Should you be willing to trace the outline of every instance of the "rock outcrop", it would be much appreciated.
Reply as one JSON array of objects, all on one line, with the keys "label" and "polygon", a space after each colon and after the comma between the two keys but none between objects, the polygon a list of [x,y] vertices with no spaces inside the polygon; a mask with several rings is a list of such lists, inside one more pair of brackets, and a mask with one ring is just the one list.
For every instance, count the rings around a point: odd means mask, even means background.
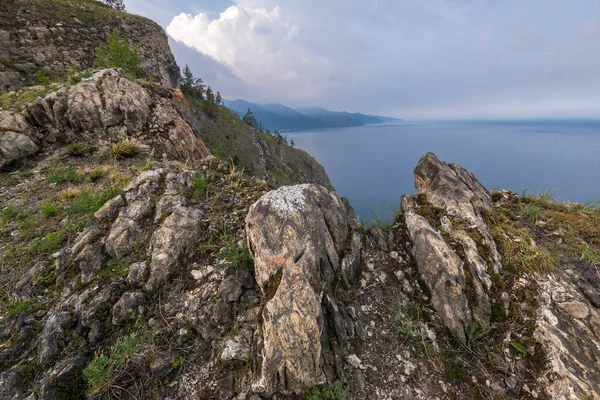
[{"label": "rock outcrop", "polygon": [[41,71],[50,76],[65,76],[73,66],[82,71],[94,66],[96,49],[104,43],[113,29],[117,29],[134,44],[139,48],[142,69],[148,78],[153,78],[165,86],[174,88],[178,87],[180,76],[179,69],[171,52],[166,34],[159,25],[145,18],[116,11],[93,0],[79,0],[68,2],[49,0],[21,0],[0,2],[0,74],[0,90],[14,90],[37,83],[35,75]]},{"label": "rock outcrop", "polygon": [[[253,387],[258,391],[269,395],[277,391],[302,392],[308,388],[325,383],[326,379],[323,352],[323,339],[328,328],[324,315],[324,303],[335,314],[339,314],[336,301],[328,295],[334,282],[340,279],[341,260],[340,255],[348,236],[348,217],[346,208],[338,196],[317,185],[288,186],[268,193],[252,206],[245,221],[249,246],[255,261],[256,279],[263,294],[264,307],[262,311],[262,335],[257,342],[255,371],[257,379]],[[346,334],[346,327],[342,325],[331,331]]]},{"label": "rock outcrop", "polygon": [[100,71],[86,81],[73,86],[62,88],[26,105],[24,111],[0,111],[0,166],[34,155],[42,149],[57,142],[79,142],[94,147],[103,145],[107,146],[121,139],[133,139],[146,146],[155,153],[173,160],[190,161],[198,161],[211,153],[177,111],[174,103],[181,101],[170,92],[159,89],[151,85],[143,86],[120,76],[116,71],[111,69]]},{"label": "rock outcrop", "polygon": [[488,273],[488,269],[498,273],[502,269],[501,258],[482,213],[492,211],[492,200],[490,194],[475,178],[471,173],[456,165],[443,163],[432,153],[426,153],[420,160],[415,169],[415,184],[421,195],[404,196],[402,200],[402,209],[405,215],[408,232],[413,242],[413,251],[421,276],[431,292],[433,307],[437,310],[445,324],[459,341],[466,343],[466,334],[475,323],[479,326],[488,326],[491,315],[491,306],[487,293],[491,288],[492,282]]}]

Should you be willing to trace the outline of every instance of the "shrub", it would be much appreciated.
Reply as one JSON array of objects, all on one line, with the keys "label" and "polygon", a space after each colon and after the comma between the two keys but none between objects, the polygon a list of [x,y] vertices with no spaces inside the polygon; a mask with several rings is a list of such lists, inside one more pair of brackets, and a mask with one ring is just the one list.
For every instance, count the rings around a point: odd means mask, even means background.
[{"label": "shrub", "polygon": [[139,153],[140,148],[139,144],[135,141],[130,139],[124,139],[117,142],[112,146],[111,155],[115,158],[123,158],[132,157]]},{"label": "shrub", "polygon": [[96,53],[96,66],[103,68],[120,68],[126,76],[134,79],[140,77],[141,72],[139,52],[138,48],[130,43],[127,38],[121,38],[119,31],[114,29],[108,39],[107,43],[99,48]]},{"label": "shrub", "polygon": [[58,213],[58,209],[56,205],[51,201],[49,201],[40,207],[43,215],[47,217],[53,217],[57,215]]}]

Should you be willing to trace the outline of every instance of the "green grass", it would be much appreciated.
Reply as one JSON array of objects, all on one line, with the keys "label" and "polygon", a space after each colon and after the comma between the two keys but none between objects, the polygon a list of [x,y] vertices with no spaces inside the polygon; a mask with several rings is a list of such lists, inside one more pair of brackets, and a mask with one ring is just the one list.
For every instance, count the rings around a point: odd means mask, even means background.
[{"label": "green grass", "polygon": [[121,185],[114,185],[102,190],[91,187],[87,187],[82,190],[80,195],[74,198],[69,206],[69,212],[73,214],[85,213],[86,214],[92,214],[99,210],[107,201],[119,194],[122,188]]},{"label": "green grass", "polygon": [[8,312],[8,316],[11,317],[17,316],[23,312],[28,310],[31,306],[31,302],[27,301],[22,301],[15,303],[15,304]]},{"label": "green grass", "polygon": [[117,158],[126,158],[133,157],[139,153],[140,149],[140,145],[136,142],[132,140],[128,139],[123,139],[113,144],[111,151],[112,157]]},{"label": "green grass", "polygon": [[222,247],[217,254],[216,257],[223,261],[216,265],[217,268],[226,268],[230,266],[248,268],[253,268],[254,264],[252,258],[250,257],[248,248],[246,242],[240,247],[232,236],[226,236],[221,239]]},{"label": "green grass", "polygon": [[118,278],[126,277],[129,272],[129,267],[127,263],[123,263],[113,259],[114,260],[109,260],[107,264],[107,268],[101,271],[101,276],[107,278],[113,277]]},{"label": "green grass", "polygon": [[351,395],[349,391],[344,386],[343,382],[337,380],[329,385],[327,385],[320,387],[315,387],[308,389],[305,393],[306,400],[339,400],[348,399]]},{"label": "green grass", "polygon": [[84,176],[78,173],[75,166],[67,166],[65,167],[59,167],[51,170],[47,176],[47,178],[50,182],[55,184],[72,183],[78,183],[84,181]]},{"label": "green grass", "polygon": [[132,356],[146,345],[151,342],[153,335],[152,331],[138,331],[126,336],[120,338],[111,348],[109,354],[103,354],[96,357],[90,362],[84,370],[83,374],[88,384],[88,389],[87,394],[91,395],[101,391],[120,369],[124,367],[131,356]]},{"label": "green grass", "polygon": [[202,196],[206,193],[206,191],[210,185],[211,181],[210,178],[206,177],[202,175],[199,175],[194,178],[193,177],[192,183],[195,191],[197,195]]},{"label": "green grass", "polygon": [[15,207],[11,205],[7,205],[7,206],[3,208],[0,217],[5,220],[9,220],[12,219],[18,215],[18,209]]},{"label": "green grass", "polygon": [[44,216],[49,217],[53,217],[57,215],[58,213],[58,208],[54,202],[50,201],[47,202],[41,206],[41,211]]}]

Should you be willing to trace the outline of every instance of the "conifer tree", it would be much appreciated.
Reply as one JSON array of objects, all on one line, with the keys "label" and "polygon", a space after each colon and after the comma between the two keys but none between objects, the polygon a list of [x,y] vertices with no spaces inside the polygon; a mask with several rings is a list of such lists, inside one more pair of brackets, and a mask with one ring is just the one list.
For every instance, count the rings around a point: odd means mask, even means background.
[{"label": "conifer tree", "polygon": [[216,99],[216,104],[219,105],[222,103],[222,98],[220,92],[217,91],[215,101]]}]

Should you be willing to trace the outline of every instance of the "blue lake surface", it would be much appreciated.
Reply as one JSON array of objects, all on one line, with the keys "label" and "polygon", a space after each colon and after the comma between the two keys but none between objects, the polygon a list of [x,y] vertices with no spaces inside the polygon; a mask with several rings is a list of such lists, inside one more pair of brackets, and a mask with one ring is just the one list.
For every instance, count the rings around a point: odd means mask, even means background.
[{"label": "blue lake surface", "polygon": [[348,198],[360,218],[369,221],[375,218],[391,219],[391,206],[398,203],[402,194],[415,192],[413,170],[421,155],[433,151],[442,160],[459,164],[472,172],[488,189],[501,188],[511,189],[519,193],[526,189],[538,193],[551,188],[557,201],[574,201],[584,203],[600,196],[600,121],[554,120],[550,121],[492,121],[408,122],[345,128],[336,128],[288,133],[288,139],[293,139],[297,147],[305,150],[324,166],[334,186],[340,195]]}]

